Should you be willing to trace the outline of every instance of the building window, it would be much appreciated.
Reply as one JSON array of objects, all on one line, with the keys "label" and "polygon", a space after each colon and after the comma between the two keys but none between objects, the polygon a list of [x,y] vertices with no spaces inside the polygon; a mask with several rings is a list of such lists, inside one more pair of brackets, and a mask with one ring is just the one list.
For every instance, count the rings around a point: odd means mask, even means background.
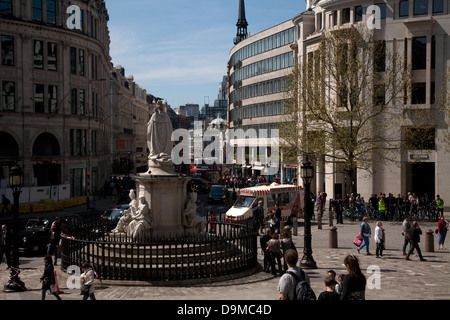
[{"label": "building window", "polygon": [[405,17],[409,16],[409,0],[405,0],[407,1],[400,1],[399,4],[399,17]]},{"label": "building window", "polygon": [[426,69],[426,62],[427,56],[426,51],[427,38],[425,37],[414,37],[412,43],[413,46],[412,51],[413,51],[412,64],[413,70],[417,70]]},{"label": "building window", "polygon": [[431,49],[431,69],[435,69],[436,59],[436,36],[434,35],[432,36]]},{"label": "building window", "polygon": [[58,44],[49,42],[47,45],[47,61],[48,65],[47,66],[48,70],[52,71],[56,71],[57,69],[57,45]]},{"label": "building window", "polygon": [[82,146],[81,148],[82,140],[81,142],[82,136],[82,131],[81,129],[77,129],[76,131],[75,144],[75,155],[81,156],[82,154]]},{"label": "building window", "polygon": [[79,92],[80,110],[80,115],[85,115],[86,113],[85,95],[85,91],[84,89],[80,89]]},{"label": "building window", "polygon": [[[316,31],[318,31],[322,30],[323,23],[322,18],[322,13],[318,13],[317,15],[316,13],[316,29],[317,27]],[[286,43],[288,42],[286,41],[285,41]]]},{"label": "building window", "polygon": [[71,129],[69,135],[69,143],[70,155],[73,156],[74,154],[74,131],[75,130]]},{"label": "building window", "polygon": [[85,74],[85,51],[81,49],[79,51],[79,75],[84,76]]},{"label": "building window", "polygon": [[444,1],[442,0],[433,0],[433,13],[443,13],[444,9]]},{"label": "building window", "polygon": [[2,65],[7,66],[14,66],[14,37],[12,36],[3,36],[2,34],[1,39],[1,61]]},{"label": "building window", "polygon": [[34,100],[35,112],[38,113],[43,113],[45,112],[44,99],[44,85],[35,85],[34,96]]},{"label": "building window", "polygon": [[70,66],[71,74],[76,74],[77,72],[77,49],[73,47],[71,47],[70,50]]},{"label": "building window", "polygon": [[424,15],[428,14],[428,0],[414,0],[414,15]]},{"label": "building window", "polygon": [[380,18],[382,19],[386,19],[386,3],[376,3],[378,4],[374,4],[379,7],[380,11]]},{"label": "building window", "polygon": [[430,87],[430,102],[431,104],[435,104],[436,100],[435,82],[431,82]]},{"label": "building window", "polygon": [[338,13],[337,11],[333,11],[333,26],[337,26],[338,22]]},{"label": "building window", "polygon": [[14,111],[15,109],[15,82],[11,82],[3,81],[2,84],[2,110],[5,111]]},{"label": "building window", "polygon": [[78,90],[76,89],[71,89],[71,114],[73,115],[77,115],[78,103]]},{"label": "building window", "polygon": [[54,0],[47,0],[46,5],[47,3],[47,23],[52,24],[56,24],[56,1]]},{"label": "building window", "polygon": [[32,12],[33,20],[43,21],[42,20],[42,0],[33,0],[32,5]]},{"label": "building window", "polygon": [[412,97],[412,104],[425,104],[426,102],[426,83],[416,83],[413,85],[411,99]]},{"label": "building window", "polygon": [[376,72],[383,72],[385,71],[386,59],[386,45],[384,40],[380,40],[375,42],[374,49],[374,68]]},{"label": "building window", "polygon": [[345,24],[350,22],[350,8],[346,8],[342,9],[342,24]]},{"label": "building window", "polygon": [[43,41],[37,40],[35,40],[34,43],[34,68],[39,69],[43,69],[44,67],[44,65],[43,60],[44,62],[43,55]]},{"label": "building window", "polygon": [[49,85],[48,88],[48,103],[49,113],[57,113],[57,107],[58,101],[57,103],[58,95],[58,88],[57,86]]},{"label": "building window", "polygon": [[360,21],[362,21],[363,15],[363,11],[362,6],[356,6],[354,10],[355,18],[354,17],[355,22]]},{"label": "building window", "polygon": [[12,0],[0,0],[0,15],[5,16],[12,16]]}]

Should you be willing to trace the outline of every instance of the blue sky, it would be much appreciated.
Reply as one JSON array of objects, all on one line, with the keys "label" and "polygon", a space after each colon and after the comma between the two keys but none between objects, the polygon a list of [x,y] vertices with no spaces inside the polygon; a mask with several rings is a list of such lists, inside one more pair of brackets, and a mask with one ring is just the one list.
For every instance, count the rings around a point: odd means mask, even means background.
[{"label": "blue sky", "polygon": [[[218,86],[226,72],[226,66],[236,33],[239,0],[112,0],[107,0],[107,7],[110,17],[109,26],[111,41],[111,55],[114,65],[124,66],[127,75],[133,75],[136,82],[153,95],[164,98],[174,108],[187,103],[196,103],[202,107],[206,101],[213,105],[218,93]],[[248,31],[254,34],[290,19],[305,9],[305,0],[245,0],[246,16],[249,24]]]}]

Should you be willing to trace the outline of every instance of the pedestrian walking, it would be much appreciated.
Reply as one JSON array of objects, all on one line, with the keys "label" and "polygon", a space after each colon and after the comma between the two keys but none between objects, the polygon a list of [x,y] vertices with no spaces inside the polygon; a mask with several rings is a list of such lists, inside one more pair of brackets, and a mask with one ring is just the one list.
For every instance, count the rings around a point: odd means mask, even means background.
[{"label": "pedestrian walking", "polygon": [[277,205],[279,204],[275,204],[275,213],[274,213],[276,218],[275,229],[277,233],[281,234],[280,226],[281,222],[282,214],[281,208]]},{"label": "pedestrian walking", "polygon": [[80,277],[80,278],[82,282],[82,290],[81,294],[83,295],[83,299],[81,300],[86,300],[90,298],[92,300],[96,300],[95,293],[95,283],[94,285],[95,276],[94,272],[91,266],[88,262],[84,262],[81,268],[83,272]]},{"label": "pedestrian walking", "polygon": [[296,295],[296,287],[297,281],[292,274],[295,274],[298,278],[303,280],[310,284],[310,280],[308,275],[304,271],[297,267],[298,258],[298,254],[297,250],[290,249],[286,253],[284,258],[288,266],[288,271],[280,278],[277,289],[280,293],[279,300],[293,300]]},{"label": "pedestrian walking", "polygon": [[437,195],[435,200],[436,208],[437,209],[436,214],[437,216],[441,216],[444,215],[444,200],[439,196],[441,195]]},{"label": "pedestrian walking", "polygon": [[336,223],[339,224],[343,224],[342,214],[343,212],[343,206],[342,202],[340,198],[337,198],[334,202],[334,206],[336,217]]},{"label": "pedestrian walking", "polygon": [[264,221],[263,223],[264,215],[263,202],[261,201],[259,201],[257,206],[253,212],[254,219],[256,223],[257,229],[258,230],[261,232],[263,232],[264,226]]},{"label": "pedestrian walking", "polygon": [[340,296],[335,290],[336,282],[334,277],[332,276],[327,276],[324,281],[326,289],[326,290],[320,293],[318,297],[318,300],[325,301],[338,301],[340,300]]},{"label": "pedestrian walking", "polygon": [[10,231],[8,230],[6,225],[2,225],[1,231],[0,248],[0,265],[4,254],[5,256],[5,262],[7,265],[7,269],[11,268],[11,255],[12,237]]},{"label": "pedestrian walking", "polygon": [[402,234],[404,237],[404,243],[402,248],[402,252],[403,256],[406,256],[406,248],[408,244],[410,244],[411,231],[412,227],[410,221],[410,215],[408,212],[406,215],[405,213],[405,218],[402,224]]},{"label": "pedestrian walking", "polygon": [[268,243],[271,239],[271,232],[270,228],[266,228],[265,230],[265,234],[260,237],[260,245],[264,258],[263,265],[264,263],[264,271],[267,273],[271,272],[270,271],[271,261],[270,254],[268,250]]},{"label": "pedestrian walking", "polygon": [[441,215],[438,223],[438,227],[437,232],[438,230],[438,249],[444,249],[444,245],[447,232],[448,228],[448,223],[445,219],[443,215]]},{"label": "pedestrian walking", "polygon": [[288,268],[284,257],[287,250],[293,249],[296,250],[296,248],[292,240],[289,235],[289,231],[285,229],[283,229],[281,235],[281,244],[283,259],[283,270],[286,272]]},{"label": "pedestrian walking", "polygon": [[47,291],[50,291],[51,294],[55,296],[57,300],[61,300],[58,293],[57,292],[57,285],[55,277],[54,268],[53,264],[52,263],[52,256],[47,254],[44,258],[44,272],[40,280],[42,282],[42,286],[41,288],[42,294],[41,296],[42,300],[45,300]]},{"label": "pedestrian walking", "polygon": [[9,214],[11,213],[9,209],[10,201],[5,195],[6,194],[2,194],[2,203],[1,201],[2,208],[1,215],[4,215],[5,213],[5,209]]},{"label": "pedestrian walking", "polygon": [[61,239],[61,224],[60,219],[58,216],[53,223],[52,222],[50,233],[50,238],[47,250],[47,254],[49,255],[53,255],[54,259],[54,265],[57,265],[58,251],[59,244]]},{"label": "pedestrian walking", "polygon": [[344,263],[348,272],[344,277],[342,287],[341,300],[365,300],[366,277],[365,277],[360,268],[358,259],[353,255],[349,255],[344,259]]},{"label": "pedestrian walking", "polygon": [[419,254],[420,261],[425,261],[427,260],[423,258],[419,244],[420,242],[420,236],[422,232],[417,222],[418,221],[414,221],[412,226],[411,233],[411,237],[410,241],[411,243],[411,247],[406,256],[406,260],[412,260],[408,257],[413,253],[414,249],[416,249],[418,256]]},{"label": "pedestrian walking", "polygon": [[278,270],[281,274],[282,270],[281,259],[281,243],[279,239],[279,237],[277,233],[273,233],[272,238],[268,243],[268,249],[271,259],[271,271],[274,276],[276,276],[277,271],[275,267],[276,260],[277,260],[278,266]]},{"label": "pedestrian walking", "polygon": [[358,253],[360,253],[360,250],[365,247],[366,249],[366,253],[367,255],[371,255],[370,251],[369,250],[370,241],[371,231],[370,225],[368,223],[368,217],[364,217],[360,227],[360,235],[363,239],[363,243],[357,248]]},{"label": "pedestrian walking", "polygon": [[207,216],[208,222],[208,232],[211,233],[215,233],[216,227],[216,223],[215,225],[216,218],[213,213],[212,211],[208,211],[208,218]]},{"label": "pedestrian walking", "polygon": [[374,238],[376,245],[376,258],[383,258],[384,242],[384,238],[383,236],[384,230],[382,227],[382,223],[381,221],[377,221],[375,230],[374,234]]}]

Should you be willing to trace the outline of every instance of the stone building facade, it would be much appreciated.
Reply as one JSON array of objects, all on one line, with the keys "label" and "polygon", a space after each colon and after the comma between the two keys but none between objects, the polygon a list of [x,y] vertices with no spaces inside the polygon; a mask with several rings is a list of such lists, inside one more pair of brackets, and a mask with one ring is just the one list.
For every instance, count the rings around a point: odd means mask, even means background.
[{"label": "stone building facade", "polygon": [[[117,162],[134,160],[137,149],[136,143],[137,125],[146,123],[150,106],[142,95],[147,93],[135,89],[136,84],[125,76],[123,68],[116,69],[111,63],[108,24],[109,19],[105,1],[99,0],[66,2],[57,0],[5,0],[0,3],[1,62],[0,71],[0,84],[2,92],[0,103],[0,169],[1,189],[7,191],[8,170],[11,165],[17,162],[24,170],[24,182],[28,192],[23,192],[21,201],[33,201],[41,197],[65,198],[95,194],[112,175],[128,173]],[[51,194],[34,195],[45,186],[51,186]],[[81,29],[71,27],[69,21],[79,21]],[[75,5],[80,11],[67,11],[69,5]]]},{"label": "stone building facade", "polygon": [[[281,121],[282,110],[277,111],[272,103],[283,99],[281,87],[277,92],[270,90],[273,80],[280,79],[293,70],[291,61],[305,61],[309,53],[315,50],[322,36],[328,31],[343,27],[364,26],[373,15],[373,11],[369,11],[370,6],[376,5],[380,10],[379,28],[375,30],[376,39],[384,42],[387,48],[401,48],[408,63],[413,66],[413,81],[416,89],[408,95],[404,108],[418,108],[434,112],[440,89],[450,66],[450,43],[448,34],[450,30],[450,0],[424,0],[348,1],[322,0],[320,1],[306,1],[306,10],[296,15],[290,20],[256,34],[243,40],[233,47],[230,53],[229,70],[230,83],[229,122],[231,128],[263,127],[267,129]],[[448,132],[448,119],[434,119],[436,124],[434,128],[435,142],[425,150],[406,150],[398,152],[399,165],[374,164],[374,175],[367,175],[363,172],[357,172],[356,191],[368,199],[372,193],[389,193],[405,195],[409,192],[415,192],[419,197],[427,193],[432,198],[438,194],[449,203],[450,197],[450,155],[448,151],[448,142],[443,139]],[[338,171],[335,167],[325,163],[314,179],[313,192],[325,191],[330,196],[348,194],[352,188],[346,176]],[[288,41],[281,46],[276,48],[265,38],[294,29],[295,41],[288,36]],[[272,59],[282,54],[291,55],[288,65],[284,64],[284,68],[275,70],[274,66],[266,63],[266,59]],[[403,126],[391,129],[404,130]],[[269,94],[265,93],[269,84]]]}]

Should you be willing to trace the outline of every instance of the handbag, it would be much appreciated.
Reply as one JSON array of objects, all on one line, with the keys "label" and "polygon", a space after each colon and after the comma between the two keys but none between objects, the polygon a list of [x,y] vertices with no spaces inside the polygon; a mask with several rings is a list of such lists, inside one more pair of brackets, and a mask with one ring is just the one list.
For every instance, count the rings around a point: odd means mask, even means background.
[{"label": "handbag", "polygon": [[82,284],[81,287],[81,291],[80,295],[89,295],[90,287],[90,285],[88,285]]},{"label": "handbag", "polygon": [[50,292],[53,293],[58,292],[58,288],[57,284],[54,284],[50,286]]},{"label": "handbag", "polygon": [[361,237],[360,236],[359,234],[354,240],[353,243],[357,246],[359,247],[362,243],[363,241]]}]

